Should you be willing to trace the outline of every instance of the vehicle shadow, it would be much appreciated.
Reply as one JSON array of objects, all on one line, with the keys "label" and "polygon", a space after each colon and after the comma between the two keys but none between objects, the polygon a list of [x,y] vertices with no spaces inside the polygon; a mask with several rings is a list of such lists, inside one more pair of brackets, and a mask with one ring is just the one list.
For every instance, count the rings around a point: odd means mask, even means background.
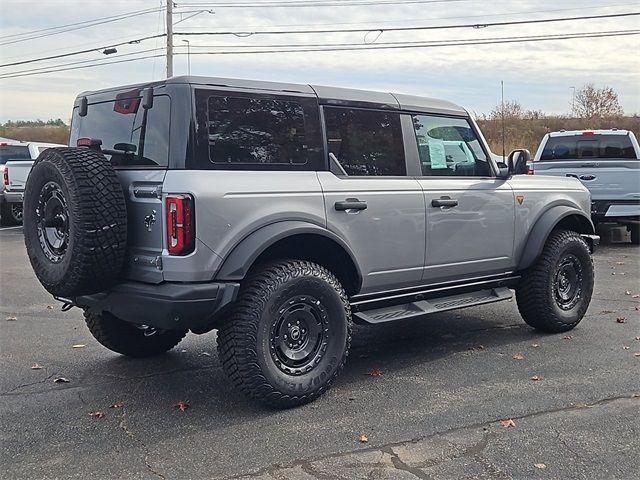
[{"label": "vehicle shadow", "polygon": [[[423,371],[425,376],[443,374],[445,366],[437,361],[447,357],[460,354],[478,357],[472,361],[483,361],[477,356],[491,352],[513,355],[511,345],[526,342],[534,343],[541,337],[548,336],[532,330],[521,320],[513,302],[429,316],[422,318],[370,326],[354,326],[351,352],[344,369],[330,392],[332,396],[347,396],[361,389],[361,384],[373,381],[370,374],[373,368],[382,370],[385,379],[390,379],[406,370]],[[214,335],[190,336],[172,352],[152,359],[136,360],[115,356],[98,364],[92,374],[117,379],[110,387],[112,396],[131,396],[131,381],[134,385],[135,402],[144,402],[147,409],[155,410],[159,399],[164,399],[163,403],[185,399],[198,406],[199,415],[211,415],[210,419],[204,421],[216,423],[217,414],[223,410],[226,421],[259,415],[278,414],[274,410],[247,399],[233,387],[222,369],[215,350]],[[331,407],[336,399],[324,401],[324,397],[313,404],[317,408]]]}]

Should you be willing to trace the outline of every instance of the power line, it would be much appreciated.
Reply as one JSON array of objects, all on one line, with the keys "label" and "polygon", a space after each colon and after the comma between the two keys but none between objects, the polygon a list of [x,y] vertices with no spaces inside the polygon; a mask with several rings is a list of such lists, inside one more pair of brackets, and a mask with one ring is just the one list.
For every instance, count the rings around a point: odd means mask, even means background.
[{"label": "power line", "polygon": [[4,79],[21,77],[25,77],[49,73],[89,68],[94,67],[113,64],[126,63],[141,60],[152,58],[162,57],[166,56],[164,54],[149,55],[137,58],[121,60],[103,62],[90,65],[78,66],[74,67],[53,69],[44,71],[30,73],[24,74],[17,74],[9,73],[5,75],[0,76],[0,79]]},{"label": "power line", "polygon": [[[104,24],[114,22],[147,14],[157,12],[158,8],[154,8],[110,17],[105,17],[101,21],[100,19],[83,22],[79,22],[73,26],[75,24],[70,24],[66,26],[49,28],[40,30],[40,32],[49,31],[49,33],[43,33],[36,35],[32,35],[25,38],[20,38],[8,41],[0,42],[0,45],[7,45],[38,39],[82,29]],[[6,35],[0,38],[4,38],[27,35],[27,33],[22,34]],[[39,32],[37,30],[31,33]]]},{"label": "power line", "polygon": [[277,1],[255,2],[239,2],[235,3],[223,2],[194,2],[178,3],[178,7],[192,8],[195,7],[228,8],[262,8],[266,7],[277,8],[323,7],[327,6],[336,7],[389,5],[418,4],[453,3],[470,1],[474,0],[381,0],[377,1],[369,0],[315,0],[306,2],[294,1]]},{"label": "power line", "polygon": [[[211,55],[264,54],[279,53],[312,52],[352,51],[365,50],[420,48],[430,48],[475,45],[502,44],[575,39],[624,36],[640,34],[640,30],[624,30],[620,31],[588,32],[573,34],[566,34],[520,37],[500,37],[490,40],[474,40],[450,41],[424,42],[420,44],[386,45],[364,45],[349,47],[308,48],[294,49],[261,50],[236,52],[230,51],[204,52],[194,52],[190,54]],[[163,57],[165,54],[157,54],[122,60],[108,61],[86,65],[57,68],[61,65],[51,67],[47,70],[38,71],[27,73],[10,72],[0,76],[0,79],[23,77],[80,69],[130,62],[152,58]],[[186,53],[178,53],[183,55]]]},{"label": "power line", "polygon": [[377,31],[381,32],[400,31],[433,30],[464,28],[485,28],[499,26],[504,26],[547,23],[569,21],[577,21],[594,19],[611,18],[638,16],[640,12],[626,12],[628,13],[608,14],[583,16],[513,21],[509,21],[468,24],[443,25],[378,28],[333,29],[313,30],[269,30],[248,32],[236,31],[196,32],[174,32],[174,35],[232,35],[244,37],[263,34],[264,35],[307,34],[346,33],[360,33]]},{"label": "power line", "polygon": [[4,64],[0,65],[0,68],[4,67],[13,66],[31,63],[48,60],[62,58],[81,54],[93,52],[107,48],[116,47],[129,44],[137,44],[143,41],[156,38],[164,37],[167,34],[157,34],[140,38],[100,47],[71,52],[63,54],[50,56],[16,62]]},{"label": "power line", "polygon": [[[409,46],[416,45],[423,45],[456,44],[459,42],[487,42],[501,40],[506,38],[515,40],[520,39],[524,40],[569,35],[576,36],[571,38],[579,38],[584,35],[605,33],[608,34],[631,34],[640,33],[640,30],[615,30],[617,31],[597,32],[583,32],[572,34],[564,34],[529,36],[501,37],[474,38],[451,40],[424,40],[359,43],[350,42],[334,43],[296,44],[288,44],[234,45],[226,44],[204,45],[191,45],[191,48],[218,48],[222,49],[229,48],[251,49],[282,48],[332,47],[356,47],[405,45]],[[178,45],[175,48],[186,48],[186,46]],[[197,51],[192,54],[199,54]],[[245,53],[243,52],[232,52],[235,53]]]},{"label": "power line", "polygon": [[[494,44],[515,43],[588,38],[610,37],[636,35],[640,34],[640,30],[623,30],[621,31],[587,32],[572,34],[564,34],[521,37],[500,37],[491,39],[457,40],[422,42],[390,42],[386,44],[364,44],[358,45],[354,44],[343,46],[330,46],[318,45],[319,49],[312,45],[306,45],[301,48],[289,48],[268,50],[264,49],[235,51],[191,52],[191,55],[224,55],[276,53],[315,52],[325,52],[371,50],[417,48],[424,48]],[[179,51],[180,56],[186,54]]]}]

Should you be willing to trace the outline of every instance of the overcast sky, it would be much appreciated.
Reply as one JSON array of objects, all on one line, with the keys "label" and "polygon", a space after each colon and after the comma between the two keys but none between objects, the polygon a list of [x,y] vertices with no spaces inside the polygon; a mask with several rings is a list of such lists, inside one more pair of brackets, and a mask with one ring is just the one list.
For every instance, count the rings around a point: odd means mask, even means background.
[{"label": "overcast sky", "polygon": [[[376,33],[375,28],[468,24],[620,13],[640,11],[640,1],[592,0],[449,0],[394,4],[371,5],[276,8],[259,4],[267,0],[239,1],[221,0],[209,3],[243,3],[257,6],[237,8],[211,7],[215,13],[203,13],[174,25],[175,32],[360,28],[372,28],[370,33],[334,33],[297,35],[209,36],[176,36],[175,75],[187,74],[187,44],[181,40],[190,41],[191,74],[311,83],[399,92],[449,99],[476,113],[487,113],[500,102],[500,80],[505,81],[505,98],[518,100],[524,108],[559,114],[569,112],[573,86],[579,88],[588,82],[614,88],[626,113],[640,113],[640,36],[577,39],[528,43],[335,52],[217,55],[195,55],[199,52],[220,51],[222,44],[245,47],[284,44],[353,43],[450,40],[578,33],[638,29],[640,17],[618,18],[497,27]],[[162,6],[166,0],[0,0],[0,55],[2,64],[106,46],[164,32],[164,12],[153,12],[123,20],[21,42],[27,32]],[[163,57],[103,66],[0,80],[0,120],[69,118],[74,97],[81,91],[164,78],[165,62]],[[117,56],[163,47],[165,40],[160,38],[117,47],[118,53],[106,57],[99,51],[55,60],[0,68],[0,76],[29,69],[90,60],[117,60]],[[203,9],[186,5],[207,0],[177,1],[177,13]],[[174,21],[192,15],[176,13]],[[161,54],[160,50],[139,55]]]}]

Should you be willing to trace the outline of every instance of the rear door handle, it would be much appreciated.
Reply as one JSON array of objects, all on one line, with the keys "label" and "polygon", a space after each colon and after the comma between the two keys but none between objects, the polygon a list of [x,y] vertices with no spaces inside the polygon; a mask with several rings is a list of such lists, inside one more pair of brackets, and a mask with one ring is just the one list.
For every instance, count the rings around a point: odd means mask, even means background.
[{"label": "rear door handle", "polygon": [[361,201],[356,198],[349,198],[344,201],[335,202],[334,206],[335,210],[339,211],[356,210],[364,210],[368,207],[366,201]]},{"label": "rear door handle", "polygon": [[443,197],[439,199],[433,199],[431,203],[433,207],[454,207],[458,205],[458,200],[449,198],[450,197]]}]

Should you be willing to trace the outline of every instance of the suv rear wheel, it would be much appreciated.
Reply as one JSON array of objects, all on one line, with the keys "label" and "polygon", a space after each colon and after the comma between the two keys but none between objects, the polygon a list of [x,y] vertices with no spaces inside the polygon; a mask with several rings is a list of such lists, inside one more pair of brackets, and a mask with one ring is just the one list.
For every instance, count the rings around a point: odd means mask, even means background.
[{"label": "suv rear wheel", "polygon": [[351,312],[346,293],[336,277],[323,267],[308,261],[289,260],[268,265],[246,279],[229,319],[221,326],[218,336],[218,350],[222,364],[234,384],[248,396],[275,407],[286,408],[312,401],[327,390],[342,368],[347,357],[351,338]]},{"label": "suv rear wheel", "polygon": [[516,298],[519,311],[525,322],[536,329],[546,332],[555,333],[571,330],[581,321],[589,305],[594,285],[594,269],[588,246],[577,232],[560,230],[552,232],[547,241],[540,257],[524,276],[516,291]]},{"label": "suv rear wheel", "polygon": [[186,330],[163,330],[143,325],[136,325],[122,320],[107,312],[99,314],[84,311],[85,321],[90,331],[96,340],[108,349],[126,356],[141,358],[159,355],[173,348],[183,339],[187,332]]}]

